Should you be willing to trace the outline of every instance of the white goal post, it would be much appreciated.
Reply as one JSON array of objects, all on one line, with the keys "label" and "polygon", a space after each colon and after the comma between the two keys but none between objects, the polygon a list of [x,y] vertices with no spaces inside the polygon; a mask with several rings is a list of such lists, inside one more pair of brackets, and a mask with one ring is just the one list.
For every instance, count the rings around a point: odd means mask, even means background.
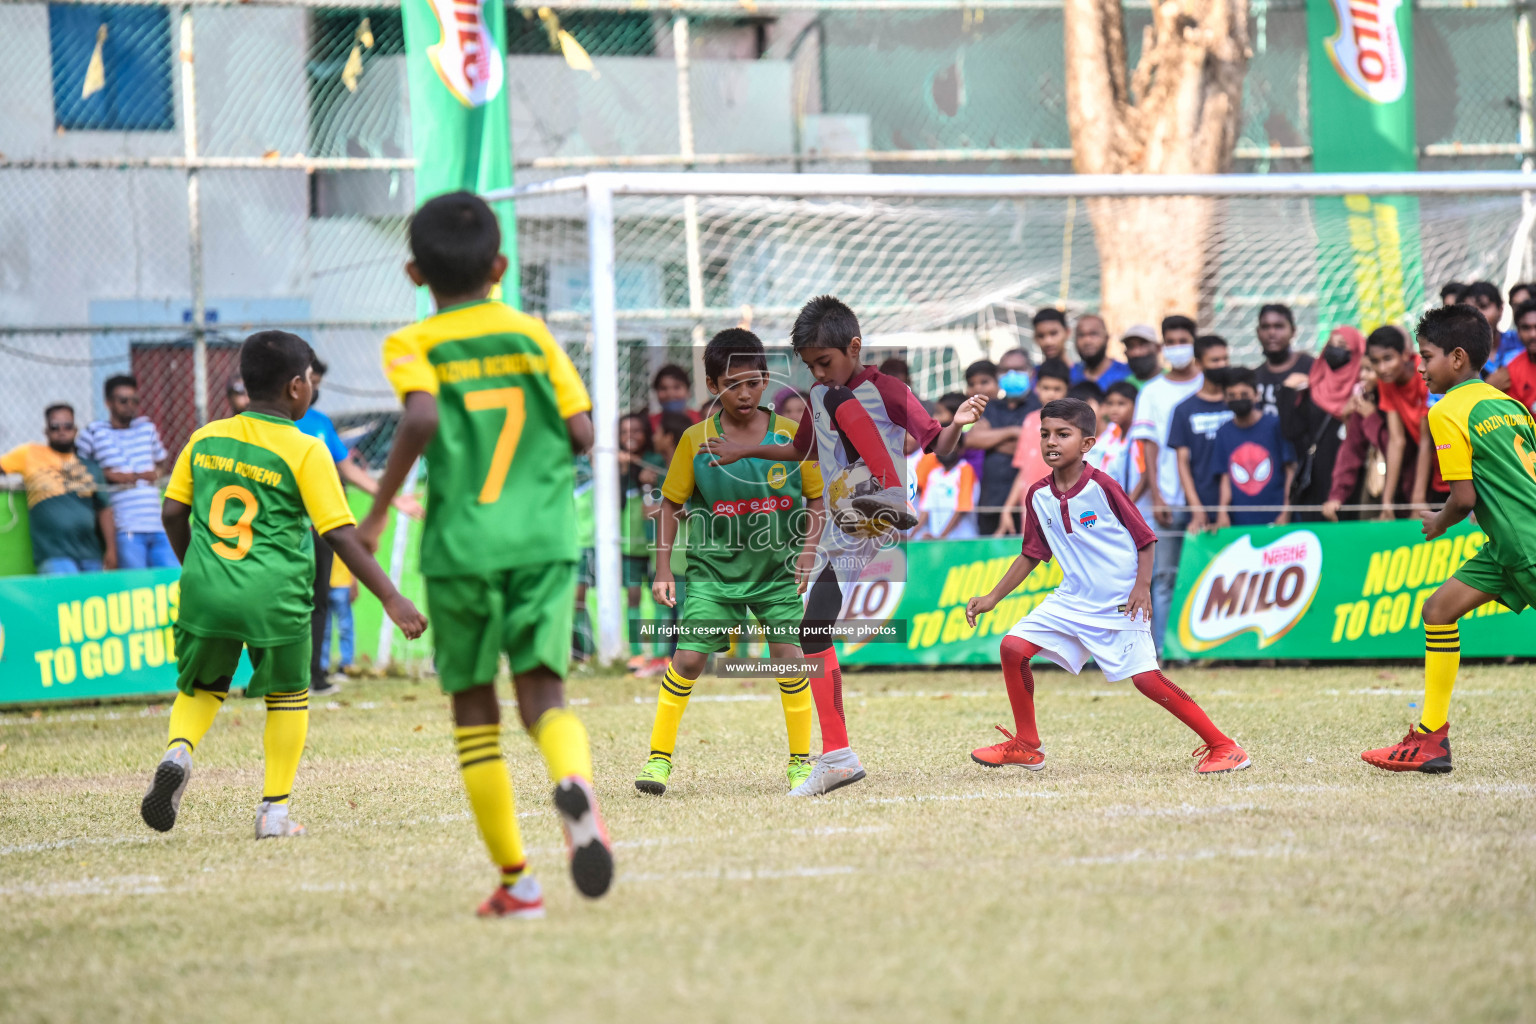
[{"label": "white goal post", "polygon": [[[1286,301],[1298,309],[1298,326],[1317,325],[1323,277],[1347,275],[1404,323],[1420,310],[1405,306],[1403,269],[1355,238],[1333,239],[1314,201],[1339,196],[1343,232],[1398,232],[1418,250],[1412,276],[1417,293],[1433,297],[1442,280],[1488,278],[1508,286],[1530,271],[1536,173],[1468,172],[1183,176],[822,174],[802,173],[601,172],[519,186],[485,198],[517,200],[520,255],[526,265],[538,224],[563,222],[569,230],[544,232],[568,260],[585,248],[585,292],[562,308],[553,295],[544,313],[559,337],[588,346],[596,439],[593,453],[598,655],[606,663],[622,657],[625,619],[620,559],[620,502],[616,444],[620,412],[620,326],[692,331],[692,337],[756,316],[752,323],[786,328],[798,304],[820,292],[839,292],[859,312],[867,335],[979,325],[982,317],[1058,304],[1076,313],[1106,304],[1103,243],[1096,245],[1095,201],[1157,197],[1209,200],[1210,216],[1191,220],[1186,246],[1199,252],[1201,322],[1246,342],[1259,301]],[[663,264],[686,269],[686,298],[657,285]],[[1416,197],[1413,215],[1403,219],[1372,200],[1382,197]],[[1156,253],[1166,240],[1127,237],[1123,244]],[[1147,310],[1138,320],[1151,321],[1170,310]],[[759,329],[770,345],[782,335]]]}]

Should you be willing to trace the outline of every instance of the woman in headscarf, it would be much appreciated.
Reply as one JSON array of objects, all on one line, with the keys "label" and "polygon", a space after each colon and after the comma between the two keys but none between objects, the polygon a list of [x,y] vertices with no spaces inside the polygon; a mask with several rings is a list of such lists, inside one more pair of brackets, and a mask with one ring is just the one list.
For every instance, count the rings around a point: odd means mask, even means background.
[{"label": "woman in headscarf", "polygon": [[1284,433],[1296,450],[1298,465],[1290,496],[1296,521],[1317,521],[1322,518],[1318,507],[1328,500],[1332,486],[1333,469],[1345,431],[1345,423],[1365,352],[1365,336],[1353,326],[1336,327],[1308,373],[1294,373],[1284,381],[1276,399]]}]

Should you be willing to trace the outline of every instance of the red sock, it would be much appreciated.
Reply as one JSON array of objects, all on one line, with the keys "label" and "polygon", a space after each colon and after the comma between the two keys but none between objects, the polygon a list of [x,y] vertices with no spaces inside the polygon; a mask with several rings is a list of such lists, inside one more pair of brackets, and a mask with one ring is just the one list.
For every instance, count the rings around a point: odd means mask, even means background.
[{"label": "red sock", "polygon": [[1187,726],[1197,733],[1206,744],[1212,747],[1232,741],[1216,727],[1201,708],[1183,691],[1157,669],[1135,675],[1132,680],[1142,694],[1163,706]]},{"label": "red sock", "polygon": [[810,683],[822,735],[824,753],[850,746],[842,700],[842,678],[835,648],[829,647],[825,651],[817,653],[806,652],[805,658],[820,660],[821,668],[810,676]]},{"label": "red sock", "polygon": [[879,479],[884,487],[902,486],[902,480],[882,435],[862,403],[856,397],[840,402],[835,411],[834,418],[837,425],[855,448],[873,477]]},{"label": "red sock", "polygon": [[1014,716],[1016,737],[1027,745],[1038,750],[1040,745],[1033,700],[1034,682],[1028,660],[1040,651],[1040,647],[1019,637],[1010,635],[1004,638],[1001,645],[1001,660],[1008,695]]}]

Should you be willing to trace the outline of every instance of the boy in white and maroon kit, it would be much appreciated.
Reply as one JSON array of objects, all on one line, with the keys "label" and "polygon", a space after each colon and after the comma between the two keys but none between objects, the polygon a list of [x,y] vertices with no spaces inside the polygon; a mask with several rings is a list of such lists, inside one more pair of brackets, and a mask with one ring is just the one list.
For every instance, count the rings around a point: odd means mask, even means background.
[{"label": "boy in white and maroon kit", "polygon": [[1001,644],[1002,665],[1016,728],[1004,742],[972,751],[973,760],[987,766],[1016,765],[1036,771],[1044,767],[1034,708],[1034,683],[1028,661],[1038,653],[1076,675],[1091,656],[1109,681],[1131,678],[1140,692],[1163,706],[1199,735],[1197,773],[1227,772],[1248,767],[1250,760],[1242,748],[1217,728],[1194,701],[1160,672],[1150,629],[1150,582],[1156,536],[1120,487],[1109,477],[1082,461],[1095,442],[1097,418],[1086,402],[1070,398],[1049,402],[1041,412],[1042,455],[1052,472],[1031,487],[1024,503],[1022,552],[990,594],[970,599],[966,614],[970,625],[1018,587],[1041,562],[1056,558],[1064,576],[1061,585],[1013,627]]},{"label": "boy in white and maroon kit", "polygon": [[[792,346],[815,379],[799,429],[791,444],[749,446],[720,437],[708,438],[699,448],[716,456],[710,465],[727,465],[745,457],[788,463],[817,460],[827,486],[829,517],[821,533],[799,641],[805,657],[820,664],[809,678],[824,746],[809,778],[790,792],[791,796],[819,796],[863,779],[866,771],[850,743],[843,706],[841,669],[833,643],[833,628],[843,605],[843,587],[855,583],[871,560],[917,523],[898,465],[909,435],[925,450],[945,455],[956,450],[963,428],[978,421],[987,404],[986,396],[972,396],[962,404],[947,427],[937,425],[905,383],[861,363],[862,331],[855,313],[836,297],[823,295],[804,304],[791,333]],[[848,501],[865,520],[848,530],[835,512],[836,480],[861,463],[869,472],[868,482]]]}]

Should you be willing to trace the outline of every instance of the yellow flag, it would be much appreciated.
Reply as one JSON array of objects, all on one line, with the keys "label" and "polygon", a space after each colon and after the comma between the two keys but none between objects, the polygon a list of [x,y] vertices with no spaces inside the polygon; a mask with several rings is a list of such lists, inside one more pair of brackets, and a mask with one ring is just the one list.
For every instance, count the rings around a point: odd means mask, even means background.
[{"label": "yellow flag", "polygon": [[598,73],[589,55],[576,39],[566,30],[561,29],[558,33],[558,39],[562,53],[567,64],[571,69],[591,72],[594,78],[598,77]]},{"label": "yellow flag", "polygon": [[341,73],[341,81],[348,91],[355,93],[363,68],[361,53],[362,47],[355,44]]},{"label": "yellow flag", "polygon": [[103,49],[108,33],[107,24],[102,24],[98,29],[95,46],[87,68],[81,91],[81,98],[86,99],[105,88],[105,74],[103,56]]}]

